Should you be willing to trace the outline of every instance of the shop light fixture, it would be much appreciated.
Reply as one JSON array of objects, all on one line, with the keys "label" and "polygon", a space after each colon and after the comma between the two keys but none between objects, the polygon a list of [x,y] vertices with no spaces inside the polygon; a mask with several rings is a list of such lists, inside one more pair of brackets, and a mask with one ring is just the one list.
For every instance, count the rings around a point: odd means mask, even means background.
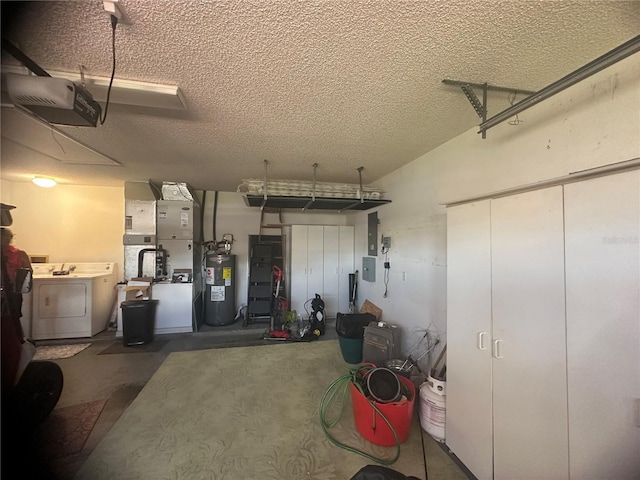
[{"label": "shop light fixture", "polygon": [[[141,107],[183,111],[187,110],[187,102],[179,86],[159,84],[114,78],[111,94],[109,99],[110,103]],[[111,78],[58,71],[47,71],[53,78],[61,78],[84,86],[92,95],[95,101],[105,103],[109,84]],[[26,67],[10,65],[2,65],[1,69],[3,73],[12,73],[26,75],[31,75]]]},{"label": "shop light fixture", "polygon": [[[112,82],[112,89],[109,101],[113,103],[143,107],[176,110],[187,110],[186,101],[179,87],[174,85],[165,85],[129,80],[116,79]],[[79,84],[83,84],[91,93],[95,101],[102,102],[106,101],[110,78],[57,71],[48,71],[53,77],[66,79]]]},{"label": "shop light fixture", "polygon": [[35,185],[45,188],[49,188],[54,187],[57,183],[53,178],[36,176],[32,180]]}]

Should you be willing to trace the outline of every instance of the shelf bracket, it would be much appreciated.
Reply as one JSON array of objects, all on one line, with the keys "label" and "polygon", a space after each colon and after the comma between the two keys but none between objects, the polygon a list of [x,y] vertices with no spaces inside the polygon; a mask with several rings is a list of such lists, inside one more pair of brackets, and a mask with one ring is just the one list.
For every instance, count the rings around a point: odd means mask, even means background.
[{"label": "shelf bracket", "polygon": [[[487,95],[488,91],[497,91],[523,95],[528,96],[532,95],[536,92],[531,91],[506,87],[494,86],[487,83],[482,84],[445,79],[441,82],[447,85],[459,86],[480,118],[482,119],[482,123],[486,122],[487,118]],[[472,88],[482,89],[482,103],[478,98]],[[482,139],[486,138],[486,131],[482,131]]]},{"label": "shelf bracket", "polygon": [[268,168],[268,160],[264,159],[264,186],[263,199],[261,207],[260,206],[261,210],[264,208],[267,202],[268,198],[267,188],[268,182],[268,176],[267,172]]},{"label": "shelf bracket", "polygon": [[364,203],[364,195],[362,177],[362,172],[364,169],[363,165],[362,167],[358,167],[357,170],[359,174],[359,178],[360,196],[360,203]]},{"label": "shelf bracket", "polygon": [[313,166],[313,174],[312,195],[312,199],[301,209],[304,211],[314,203],[316,199],[315,195],[316,187],[316,171],[319,163],[315,163],[311,166]]}]

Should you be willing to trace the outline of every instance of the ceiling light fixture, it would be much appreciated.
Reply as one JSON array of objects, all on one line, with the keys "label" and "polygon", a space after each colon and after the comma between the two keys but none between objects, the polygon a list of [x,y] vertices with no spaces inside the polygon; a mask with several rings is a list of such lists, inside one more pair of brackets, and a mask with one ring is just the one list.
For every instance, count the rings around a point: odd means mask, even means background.
[{"label": "ceiling light fixture", "polygon": [[47,177],[43,177],[35,176],[32,181],[35,185],[45,188],[49,188],[54,187],[57,183],[53,178]]}]

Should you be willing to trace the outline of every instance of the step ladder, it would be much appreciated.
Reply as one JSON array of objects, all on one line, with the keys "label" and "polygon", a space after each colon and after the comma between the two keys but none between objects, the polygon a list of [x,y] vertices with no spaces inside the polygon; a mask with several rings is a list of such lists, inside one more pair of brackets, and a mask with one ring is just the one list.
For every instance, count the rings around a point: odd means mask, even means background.
[{"label": "step ladder", "polygon": [[[262,208],[261,212],[259,234],[259,241],[262,241],[265,236],[270,233],[269,237],[271,238],[270,242],[277,246],[274,250],[274,258],[277,262],[277,266],[282,269],[283,272],[286,272],[286,257],[284,227],[282,213],[282,209],[278,208]],[[277,223],[267,223],[265,216],[268,215],[277,215]],[[278,236],[279,240],[274,240],[274,236]]]},{"label": "step ladder", "polygon": [[[286,260],[284,226],[282,220],[282,210],[262,207],[261,211],[259,231],[258,235],[249,235],[249,277],[247,314],[245,320],[245,326],[251,323],[270,323],[273,328],[273,315],[276,305],[276,296],[286,299],[284,275],[278,286],[274,280],[274,266],[285,272]],[[272,223],[267,223],[267,217],[278,216]]]}]

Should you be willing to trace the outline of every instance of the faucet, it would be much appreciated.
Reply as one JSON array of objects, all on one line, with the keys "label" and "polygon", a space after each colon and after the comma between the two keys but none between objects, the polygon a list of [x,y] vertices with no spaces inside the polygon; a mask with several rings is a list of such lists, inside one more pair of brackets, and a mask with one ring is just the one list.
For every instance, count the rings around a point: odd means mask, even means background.
[{"label": "faucet", "polygon": [[76,265],[73,264],[69,266],[69,272],[72,272],[77,268]]}]

